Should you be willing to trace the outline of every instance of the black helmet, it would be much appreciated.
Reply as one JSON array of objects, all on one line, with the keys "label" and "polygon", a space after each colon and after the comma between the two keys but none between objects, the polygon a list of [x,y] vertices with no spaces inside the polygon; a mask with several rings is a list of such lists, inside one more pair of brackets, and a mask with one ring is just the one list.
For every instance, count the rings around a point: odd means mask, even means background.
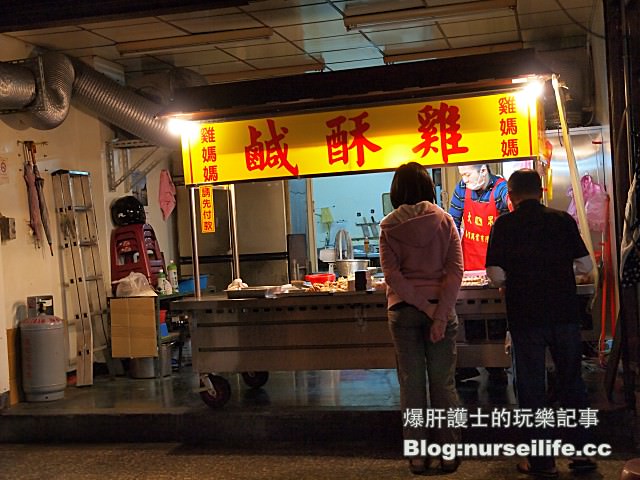
[{"label": "black helmet", "polygon": [[142,204],[135,196],[127,196],[117,199],[112,203],[110,208],[112,221],[115,226],[124,226],[134,224],[146,223],[146,215]]}]

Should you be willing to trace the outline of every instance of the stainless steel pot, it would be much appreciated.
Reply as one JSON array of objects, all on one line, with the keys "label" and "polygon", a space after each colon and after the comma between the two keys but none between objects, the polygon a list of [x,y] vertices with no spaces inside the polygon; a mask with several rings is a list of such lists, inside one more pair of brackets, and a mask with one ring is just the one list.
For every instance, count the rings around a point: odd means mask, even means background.
[{"label": "stainless steel pot", "polygon": [[350,235],[347,230],[341,229],[337,231],[334,244],[335,246],[335,259],[338,260],[349,259],[353,259],[353,249],[352,240]]},{"label": "stainless steel pot", "polygon": [[338,276],[344,276],[346,277],[358,270],[366,270],[369,265],[369,260],[351,259],[345,259],[341,260],[336,260],[334,266],[334,273]]}]

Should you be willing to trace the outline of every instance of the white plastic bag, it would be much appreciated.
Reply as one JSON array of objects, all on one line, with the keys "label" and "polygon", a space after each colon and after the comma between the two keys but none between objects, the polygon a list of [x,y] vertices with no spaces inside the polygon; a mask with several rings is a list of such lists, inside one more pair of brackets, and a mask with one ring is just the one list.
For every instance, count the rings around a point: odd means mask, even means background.
[{"label": "white plastic bag", "polygon": [[157,294],[150,285],[145,275],[138,272],[131,272],[128,276],[111,283],[117,283],[116,293],[116,297],[152,296],[157,296]]},{"label": "white plastic bag", "polygon": [[248,284],[244,283],[241,278],[236,278],[227,286],[227,290],[239,290],[243,288],[247,288]]}]

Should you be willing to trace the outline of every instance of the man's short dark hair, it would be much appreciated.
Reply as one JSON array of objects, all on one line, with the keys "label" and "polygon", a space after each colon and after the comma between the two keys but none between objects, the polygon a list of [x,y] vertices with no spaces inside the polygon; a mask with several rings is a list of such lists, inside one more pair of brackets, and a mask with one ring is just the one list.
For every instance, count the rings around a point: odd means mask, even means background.
[{"label": "man's short dark hair", "polygon": [[416,162],[409,162],[397,168],[392,181],[390,191],[390,198],[393,208],[397,208],[403,204],[414,205],[425,200],[435,204],[435,189],[433,181],[425,167]]},{"label": "man's short dark hair", "polygon": [[477,171],[479,172],[483,167],[485,167],[488,174],[490,175],[493,173],[492,172],[488,164],[484,163],[480,163],[482,164],[471,164],[466,166],[474,168]]},{"label": "man's short dark hair", "polygon": [[533,195],[541,193],[542,185],[540,175],[535,170],[529,169],[522,169],[514,172],[510,175],[507,183],[509,192],[518,195]]}]

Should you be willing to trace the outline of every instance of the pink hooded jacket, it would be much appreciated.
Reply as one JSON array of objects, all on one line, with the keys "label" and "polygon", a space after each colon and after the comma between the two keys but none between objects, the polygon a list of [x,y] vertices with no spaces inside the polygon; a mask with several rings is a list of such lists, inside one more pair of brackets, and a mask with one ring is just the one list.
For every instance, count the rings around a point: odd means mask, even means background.
[{"label": "pink hooded jacket", "polygon": [[388,308],[403,301],[414,306],[436,320],[446,321],[453,312],[463,276],[463,259],[459,236],[452,217],[437,205],[424,201],[414,205],[402,205],[381,220],[380,249],[381,264],[387,286],[387,296]]}]

